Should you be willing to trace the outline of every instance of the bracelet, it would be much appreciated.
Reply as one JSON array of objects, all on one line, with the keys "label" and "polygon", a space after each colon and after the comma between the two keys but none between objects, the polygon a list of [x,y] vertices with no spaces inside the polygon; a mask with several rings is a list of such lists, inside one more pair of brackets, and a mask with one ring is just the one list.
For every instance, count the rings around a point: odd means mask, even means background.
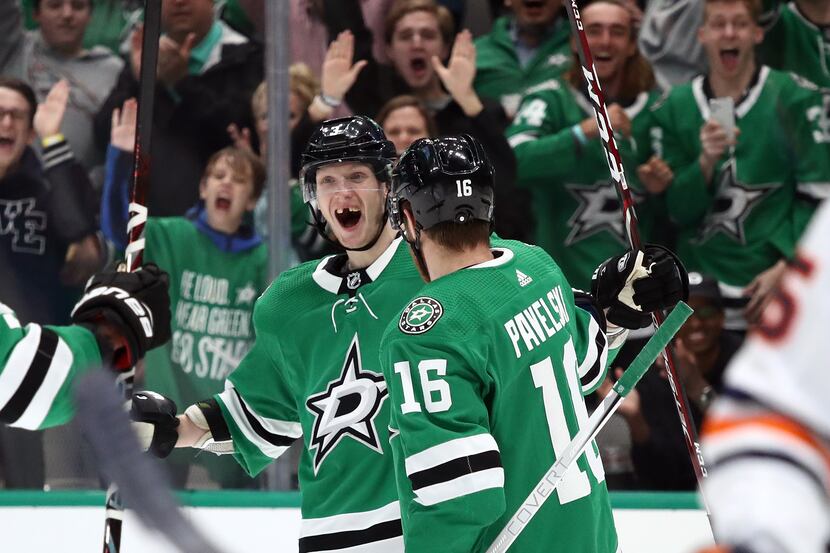
[{"label": "bracelet", "polygon": [[41,143],[44,148],[47,148],[59,143],[65,141],[65,136],[61,133],[58,133],[45,137],[41,139]]},{"label": "bracelet", "polygon": [[585,145],[589,142],[580,124],[576,124],[571,127],[571,131],[578,142],[582,145]]},{"label": "bracelet", "polygon": [[322,103],[331,108],[337,108],[342,104],[342,100],[333,97],[321,92],[318,96],[322,102]]}]

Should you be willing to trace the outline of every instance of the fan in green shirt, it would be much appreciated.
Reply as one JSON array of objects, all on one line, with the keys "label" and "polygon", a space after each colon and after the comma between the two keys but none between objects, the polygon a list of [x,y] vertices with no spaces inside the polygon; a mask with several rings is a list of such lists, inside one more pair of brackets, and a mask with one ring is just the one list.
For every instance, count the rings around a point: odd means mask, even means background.
[{"label": "fan in green shirt", "polygon": [[479,95],[500,101],[509,117],[513,117],[517,111],[521,97],[530,89],[549,85],[567,69],[571,63],[570,40],[570,30],[567,18],[559,0],[543,0],[533,3],[516,0],[509,3],[513,11],[512,15],[501,17],[494,22],[492,31],[476,40],[476,73],[474,87]]},{"label": "fan in green shirt", "polygon": [[[830,195],[830,153],[809,114],[823,101],[820,89],[802,78],[756,64],[754,51],[763,34],[746,2],[707,1],[699,37],[709,60],[710,72],[694,79],[690,84],[673,88],[654,110],[655,121],[660,130],[663,155],[674,171],[674,180],[665,193],[668,214],[679,227],[678,253],[691,269],[710,274],[721,282],[727,306],[740,307],[739,300],[749,298],[746,316],[751,321],[757,316],[784,267],[784,260],[793,256],[795,244],[820,200]],[[716,98],[731,98],[734,103],[734,121],[715,121],[711,101]],[[727,312],[729,328],[739,328],[740,321]],[[738,128],[733,136],[728,130],[733,125]]]}]

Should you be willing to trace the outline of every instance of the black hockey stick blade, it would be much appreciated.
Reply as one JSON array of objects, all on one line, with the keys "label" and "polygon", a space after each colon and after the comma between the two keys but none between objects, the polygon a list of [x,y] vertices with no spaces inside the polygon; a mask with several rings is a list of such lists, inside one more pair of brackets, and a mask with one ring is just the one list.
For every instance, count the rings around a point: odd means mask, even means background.
[{"label": "black hockey stick blade", "polygon": [[[83,377],[75,388],[74,396],[79,424],[90,445],[98,468],[104,478],[118,487],[120,496],[125,504],[150,528],[159,532],[184,553],[221,553],[218,549],[203,536],[190,521],[184,517],[177,502],[170,490],[167,476],[158,462],[141,452],[138,441],[130,425],[129,419],[124,409],[124,402],[118,397],[113,376],[102,370],[92,372]],[[107,539],[118,539],[120,548],[120,525],[117,525],[119,536],[107,536]]]}]

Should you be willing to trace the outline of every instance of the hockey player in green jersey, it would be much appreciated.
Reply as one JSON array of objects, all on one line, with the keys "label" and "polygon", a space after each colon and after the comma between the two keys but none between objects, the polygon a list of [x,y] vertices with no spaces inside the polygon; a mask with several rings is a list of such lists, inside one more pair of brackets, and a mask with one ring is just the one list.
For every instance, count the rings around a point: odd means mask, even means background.
[{"label": "hockey player in green jersey", "polygon": [[[635,328],[649,323],[648,310],[667,307],[683,297],[684,273],[673,257],[660,248],[644,253],[632,252],[610,259],[597,270],[593,289],[597,300],[583,293],[580,300],[594,313],[576,306],[573,291],[552,259],[541,248],[511,241],[491,249],[494,185],[491,166],[476,139],[466,136],[420,140],[409,147],[394,171],[390,214],[393,225],[399,226],[427,283],[389,325],[381,343],[381,362],[389,391],[393,449],[407,552],[475,553],[484,551],[567,445],[587,416],[583,395],[592,392],[604,378],[609,351],[619,347],[624,328],[605,333],[604,308],[610,322]],[[572,553],[615,553],[618,545],[600,457],[592,444],[555,492],[558,498],[549,500],[509,550],[517,552],[560,551]]]},{"label": "hockey player in green jersey", "polygon": [[254,312],[255,345],[228,379],[225,391],[190,407],[177,419],[172,404],[149,394],[134,403],[136,418],[145,422],[145,441],[155,453],[166,453],[176,444],[232,454],[251,475],[257,474],[301,435],[304,443],[299,469],[303,519],[298,550],[308,552],[347,548],[349,552],[403,551],[402,531],[388,431],[388,393],[378,361],[378,344],[387,323],[423,284],[407,250],[387,221],[386,198],[395,149],[377,124],[363,115],[327,121],[313,134],[303,156],[302,187],[321,232],[344,247],[347,253],[304,264],[283,273],[257,301]]},{"label": "hockey player in green jersey", "polygon": [[530,88],[540,88],[550,86],[568,67],[571,61],[569,44],[570,28],[561,3],[557,0],[506,0],[513,14],[498,18],[493,24],[492,31],[476,39],[476,72],[474,87],[479,95],[500,101],[510,119],[515,115],[521,98]]},{"label": "hockey player in green jersey", "polygon": [[44,326],[34,323],[23,325],[10,308],[0,302],[0,423],[29,430],[42,429],[66,423],[74,412],[71,395],[73,381],[85,372],[105,366],[118,370],[127,370],[149,350],[162,344],[170,338],[170,310],[167,292],[167,274],[149,264],[133,273],[107,271],[94,275],[87,284],[84,295],[73,310],[72,319],[76,324],[69,326]]},{"label": "hockey player in green jersey", "polygon": [[[590,101],[586,94],[580,65],[577,61],[564,79],[525,97],[514,121],[507,133],[518,162],[518,184],[532,191],[537,228],[534,243],[544,248],[557,262],[573,286],[587,289],[591,272],[602,260],[625,251],[627,240],[616,191],[608,173],[607,162]],[[640,165],[653,174],[668,168],[658,160],[650,160],[649,107],[656,97],[650,92],[655,80],[648,65],[637,49],[636,32],[630,11],[616,1],[597,1],[581,9],[581,15],[602,87],[609,101],[609,114],[618,146],[623,156],[625,167],[633,169]],[[642,231],[648,236],[654,200],[644,202],[645,194],[635,194]],[[639,186],[633,170],[627,173],[628,183],[636,190]]]},{"label": "hockey player in green jersey", "polygon": [[[754,49],[763,37],[749,0],[706,0],[703,24],[698,34],[709,61],[709,72],[694,79],[690,84],[673,88],[653,111],[662,139],[663,156],[674,172],[674,180],[665,193],[668,215],[679,226],[678,253],[690,269],[710,274],[721,282],[728,308],[745,294],[751,298],[746,314],[750,321],[757,316],[784,266],[784,259],[792,257],[795,243],[820,198],[827,197],[830,180],[828,147],[814,132],[809,111],[821,100],[816,88],[791,75],[756,64]],[[730,111],[713,110],[711,102],[717,98],[731,98],[734,103],[734,118]],[[741,322],[733,319],[731,329]]]}]

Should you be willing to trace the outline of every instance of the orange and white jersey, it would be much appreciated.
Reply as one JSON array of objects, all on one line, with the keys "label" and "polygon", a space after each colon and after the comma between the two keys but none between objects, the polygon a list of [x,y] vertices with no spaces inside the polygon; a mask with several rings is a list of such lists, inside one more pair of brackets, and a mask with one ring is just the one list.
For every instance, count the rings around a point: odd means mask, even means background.
[{"label": "orange and white jersey", "polygon": [[703,491],[713,515],[715,537],[721,542],[732,545],[744,544],[753,552],[777,551],[789,553],[824,553],[830,545],[830,371],[827,352],[830,344],[830,205],[829,201],[816,214],[801,244],[796,259],[789,267],[757,330],[753,331],[726,371],[724,394],[712,405],[703,428],[704,454],[710,466],[710,476],[705,480]]}]

